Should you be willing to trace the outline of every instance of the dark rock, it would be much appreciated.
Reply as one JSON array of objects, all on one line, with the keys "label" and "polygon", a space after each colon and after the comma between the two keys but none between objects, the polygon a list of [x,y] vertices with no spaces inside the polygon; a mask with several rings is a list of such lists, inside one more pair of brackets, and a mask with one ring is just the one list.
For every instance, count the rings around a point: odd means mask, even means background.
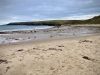
[{"label": "dark rock", "polygon": [[7,32],[0,32],[0,34],[7,34]]},{"label": "dark rock", "polygon": [[36,36],[33,37],[36,38]]},{"label": "dark rock", "polygon": [[37,48],[32,48],[35,49]]},{"label": "dark rock", "polygon": [[65,47],[63,45],[59,45],[58,47]]},{"label": "dark rock", "polygon": [[84,59],[89,60],[90,60],[90,58],[86,56],[83,56]]},{"label": "dark rock", "polygon": [[30,39],[30,37],[27,38]]},{"label": "dark rock", "polygon": [[16,39],[13,40],[20,40],[16,38]]},{"label": "dark rock", "polygon": [[19,51],[23,51],[23,49],[18,49],[20,50],[16,50]]},{"label": "dark rock", "polygon": [[53,37],[51,34],[50,37]]},{"label": "dark rock", "polygon": [[33,31],[36,33],[38,31]]}]

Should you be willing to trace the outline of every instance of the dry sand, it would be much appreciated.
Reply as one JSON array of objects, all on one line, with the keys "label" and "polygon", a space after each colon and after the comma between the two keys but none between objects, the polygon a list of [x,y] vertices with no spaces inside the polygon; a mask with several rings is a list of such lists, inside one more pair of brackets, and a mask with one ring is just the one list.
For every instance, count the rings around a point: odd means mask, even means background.
[{"label": "dry sand", "polygon": [[82,37],[68,38],[62,39],[50,40],[34,42],[30,42],[10,44],[1,44],[0,47],[0,75],[100,75],[100,35],[96,35],[98,36],[86,36]]}]

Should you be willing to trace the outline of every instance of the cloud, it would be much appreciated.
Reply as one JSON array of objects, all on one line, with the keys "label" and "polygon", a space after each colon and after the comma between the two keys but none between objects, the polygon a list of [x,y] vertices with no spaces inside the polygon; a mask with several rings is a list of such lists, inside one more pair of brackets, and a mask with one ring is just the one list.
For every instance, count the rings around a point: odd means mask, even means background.
[{"label": "cloud", "polygon": [[92,18],[95,16],[98,16],[100,14],[89,14],[87,15],[81,15],[77,16],[79,15],[74,16],[64,17],[60,18],[63,20],[84,20]]},{"label": "cloud", "polygon": [[21,0],[0,0],[0,22],[1,24],[17,21],[32,21],[41,20],[56,19],[84,19],[91,18],[94,14],[94,16],[98,14],[99,16],[100,14],[100,0],[23,0],[25,1]]}]

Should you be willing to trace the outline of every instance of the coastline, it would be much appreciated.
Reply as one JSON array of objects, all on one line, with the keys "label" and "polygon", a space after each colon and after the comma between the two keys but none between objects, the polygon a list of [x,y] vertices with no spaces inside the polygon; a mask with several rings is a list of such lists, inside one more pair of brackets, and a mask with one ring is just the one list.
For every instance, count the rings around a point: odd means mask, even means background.
[{"label": "coastline", "polygon": [[5,44],[8,43],[6,44],[20,42],[26,42],[34,40],[32,41],[38,41],[39,39],[39,41],[43,40],[56,39],[67,38],[71,37],[86,36],[95,35],[100,34],[100,26],[97,27],[96,25],[95,28],[92,24],[92,26],[87,25],[89,26],[82,26],[76,25],[78,26],[62,26],[58,28],[56,27],[45,29],[30,30],[26,30],[14,31],[0,32],[0,36],[1,38],[0,42],[1,44]]}]

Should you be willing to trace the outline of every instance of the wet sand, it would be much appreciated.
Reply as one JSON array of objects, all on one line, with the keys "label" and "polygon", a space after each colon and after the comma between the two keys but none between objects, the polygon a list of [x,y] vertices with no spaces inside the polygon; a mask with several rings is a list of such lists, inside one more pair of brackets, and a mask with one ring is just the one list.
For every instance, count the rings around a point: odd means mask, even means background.
[{"label": "wet sand", "polygon": [[86,25],[87,26],[82,26],[76,25],[78,26],[62,26],[59,28],[55,28],[57,27],[47,29],[35,30],[28,30],[24,31],[26,30],[20,31],[11,31],[1,32],[0,35],[0,43],[2,44],[11,43],[18,42],[33,41],[43,40],[50,39],[59,39],[57,38],[61,39],[59,38],[73,37],[84,36],[93,35],[100,34],[100,25],[92,26],[94,25],[90,26]]},{"label": "wet sand", "polygon": [[[3,44],[0,45],[0,75],[100,75],[100,34],[95,34],[97,35],[72,37],[71,38],[65,37],[56,38],[50,37],[53,39],[47,39],[34,41],[21,42],[17,43]],[[50,29],[51,31],[53,30],[51,29]],[[41,31],[40,33],[42,33]],[[63,30],[63,27],[62,28]]]}]

